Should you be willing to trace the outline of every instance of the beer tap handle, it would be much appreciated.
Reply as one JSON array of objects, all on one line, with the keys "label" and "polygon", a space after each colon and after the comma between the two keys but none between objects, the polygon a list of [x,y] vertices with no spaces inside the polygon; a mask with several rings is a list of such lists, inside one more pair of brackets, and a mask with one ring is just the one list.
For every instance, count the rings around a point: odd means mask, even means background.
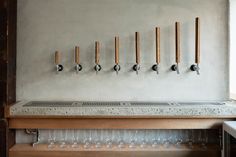
[{"label": "beer tap handle", "polygon": [[78,75],[78,72],[82,70],[82,65],[80,63],[80,50],[78,46],[76,46],[75,49],[75,64],[76,62],[75,69],[75,70]]},{"label": "beer tap handle", "polygon": [[58,50],[57,52],[56,50],[55,55],[54,61],[56,66],[56,71],[57,73],[63,71],[63,65],[60,64],[60,60],[61,56]]}]

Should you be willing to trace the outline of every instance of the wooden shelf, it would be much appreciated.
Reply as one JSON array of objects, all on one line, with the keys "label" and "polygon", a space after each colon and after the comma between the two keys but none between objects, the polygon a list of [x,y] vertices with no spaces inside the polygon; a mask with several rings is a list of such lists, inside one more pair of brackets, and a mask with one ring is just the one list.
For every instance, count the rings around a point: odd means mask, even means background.
[{"label": "wooden shelf", "polygon": [[25,129],[29,128],[33,129],[66,129],[64,128],[71,129],[94,129],[92,128],[101,129],[216,129],[221,127],[224,121],[228,121],[235,120],[232,118],[186,118],[154,117],[67,117],[69,116],[59,117],[52,116],[44,117],[37,117],[31,116],[29,117],[9,117],[8,120],[9,124],[9,128],[14,129]]},{"label": "wooden shelf", "polygon": [[108,156],[111,157],[125,157],[129,156],[142,157],[164,157],[162,156],[169,157],[197,157],[201,156],[214,157],[220,157],[220,148],[216,145],[210,145],[207,149],[203,149],[199,146],[198,145],[194,145],[193,149],[191,149],[185,145],[181,145],[179,149],[173,146],[166,148],[162,146],[160,146],[156,148],[130,148],[127,146],[124,148],[116,148],[111,149],[104,147],[98,149],[94,147],[90,148],[92,149],[86,149],[82,147],[84,146],[79,146],[79,148],[73,148],[69,146],[66,147],[68,148],[59,148],[61,147],[57,146],[54,148],[49,148],[48,149],[47,144],[41,144],[34,147],[33,147],[29,144],[15,144],[9,151],[9,157],[65,157],[95,157],[93,156],[100,157]]}]

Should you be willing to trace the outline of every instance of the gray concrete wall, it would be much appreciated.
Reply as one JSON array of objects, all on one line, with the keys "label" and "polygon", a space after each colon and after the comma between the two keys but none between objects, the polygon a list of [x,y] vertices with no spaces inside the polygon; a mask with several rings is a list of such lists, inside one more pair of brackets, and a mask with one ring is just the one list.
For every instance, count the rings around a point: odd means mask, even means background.
[{"label": "gray concrete wall", "polygon": [[[18,0],[17,53],[17,100],[80,100],[117,101],[121,100],[130,101],[199,101],[223,100],[228,99],[229,94],[228,37],[228,4],[227,0]],[[188,71],[190,66],[194,61],[194,20],[197,15],[201,18],[201,75],[197,77],[196,73]],[[181,62],[180,66],[181,74],[179,75],[169,70],[170,66],[174,63],[174,24],[175,20],[181,22]],[[151,66],[155,63],[155,44],[154,27],[161,26],[161,63],[160,76],[150,70]],[[131,69],[135,62],[134,35],[134,31],[139,31],[141,35],[141,64],[142,68],[138,77]],[[118,76],[111,70],[114,64],[114,35],[120,35],[120,59],[122,70]],[[82,72],[76,75],[73,70],[73,49],[76,44],[79,44],[81,48],[81,61],[84,68]],[[103,69],[97,76],[93,70],[94,64],[94,42],[97,40],[101,42],[101,64]],[[56,49],[62,52],[62,63],[66,68],[60,75],[55,75],[53,57]]]},{"label": "gray concrete wall", "polygon": [[230,0],[230,87],[231,97],[235,99],[236,99],[236,69],[235,71],[236,64],[235,60],[236,56],[236,44],[235,46],[236,38],[236,0]]}]

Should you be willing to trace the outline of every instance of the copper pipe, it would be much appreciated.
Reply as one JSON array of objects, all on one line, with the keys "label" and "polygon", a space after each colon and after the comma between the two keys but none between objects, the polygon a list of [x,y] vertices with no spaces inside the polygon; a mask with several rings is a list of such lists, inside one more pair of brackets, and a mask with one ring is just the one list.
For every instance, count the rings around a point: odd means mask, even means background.
[{"label": "copper pipe", "polygon": [[80,52],[79,46],[76,46],[75,49],[75,62],[76,64],[80,64],[80,54],[79,56]]},{"label": "copper pipe", "polygon": [[60,62],[60,54],[57,50],[55,53],[55,63],[57,66]]},{"label": "copper pipe", "polygon": [[176,63],[179,64],[180,62],[180,24],[181,23],[177,22],[175,24],[175,40],[176,44],[175,42],[176,46]]},{"label": "copper pipe", "polygon": [[99,57],[100,53],[100,45],[98,41],[96,41],[95,44],[95,63],[98,64],[99,64],[99,59],[100,55]]},{"label": "copper pipe", "polygon": [[195,23],[195,63],[198,64],[200,63],[200,21],[199,17],[197,17]]},{"label": "copper pipe", "polygon": [[159,64],[160,64],[160,27],[156,27],[156,63]]},{"label": "copper pipe", "polygon": [[115,64],[119,64],[119,37],[115,37]]},{"label": "copper pipe", "polygon": [[136,64],[140,64],[140,36],[139,32],[136,32],[135,35],[135,42],[136,56]]}]

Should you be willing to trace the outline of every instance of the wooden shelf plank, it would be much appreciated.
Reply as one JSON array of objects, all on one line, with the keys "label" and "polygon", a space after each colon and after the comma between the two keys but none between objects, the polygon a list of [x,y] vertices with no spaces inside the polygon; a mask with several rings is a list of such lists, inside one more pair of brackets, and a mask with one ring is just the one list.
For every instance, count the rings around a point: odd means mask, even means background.
[{"label": "wooden shelf plank", "polygon": [[220,149],[218,145],[212,144],[207,146],[207,149],[204,149],[200,146],[202,145],[196,145],[198,144],[193,145],[193,148],[188,147],[188,145],[187,144],[183,144],[178,147],[171,145],[167,148],[162,145],[161,144],[154,148],[150,146],[149,146],[145,148],[138,147],[138,146],[134,148],[129,148],[129,145],[125,145],[124,148],[119,148],[115,146],[111,148],[108,148],[104,145],[101,146],[101,148],[96,148],[95,145],[91,145],[91,147],[87,149],[82,146],[84,145],[78,145],[78,147],[76,148],[71,147],[71,145],[66,145],[66,147],[65,148],[61,148],[60,145],[56,144],[55,147],[51,148],[48,148],[48,144],[39,144],[34,147],[30,144],[16,144],[9,150],[12,151],[80,151],[78,152],[83,151],[90,152],[90,151],[94,152],[107,151],[142,151],[203,151],[216,150],[220,151]]},{"label": "wooden shelf plank", "polygon": [[70,129],[94,129],[92,128],[101,129],[211,129],[220,128],[223,122],[233,120],[228,118],[223,119],[213,118],[177,118],[179,119],[173,118],[118,118],[21,118],[9,118],[9,128],[14,129],[25,129],[29,128],[42,129],[61,129],[65,128]]},{"label": "wooden shelf plank", "polygon": [[147,157],[145,156],[152,157],[163,157],[161,156],[170,157],[197,157],[201,156],[214,157],[220,157],[220,148],[215,145],[208,146],[208,149],[203,149],[196,145],[193,149],[191,149],[184,145],[179,148],[173,147],[165,148],[160,146],[160,147],[153,149],[155,148],[145,148],[147,149],[139,148],[131,149],[127,147],[122,149],[118,148],[109,149],[105,147],[104,147],[100,149],[93,148],[95,149],[84,149],[83,147],[77,148],[70,148],[72,147],[64,148],[57,147],[55,148],[49,149],[46,144],[41,144],[34,147],[28,144],[17,144],[11,148],[9,152],[10,157],[49,157],[47,156],[54,157],[88,157],[93,156],[100,157],[124,157],[128,156]]}]

